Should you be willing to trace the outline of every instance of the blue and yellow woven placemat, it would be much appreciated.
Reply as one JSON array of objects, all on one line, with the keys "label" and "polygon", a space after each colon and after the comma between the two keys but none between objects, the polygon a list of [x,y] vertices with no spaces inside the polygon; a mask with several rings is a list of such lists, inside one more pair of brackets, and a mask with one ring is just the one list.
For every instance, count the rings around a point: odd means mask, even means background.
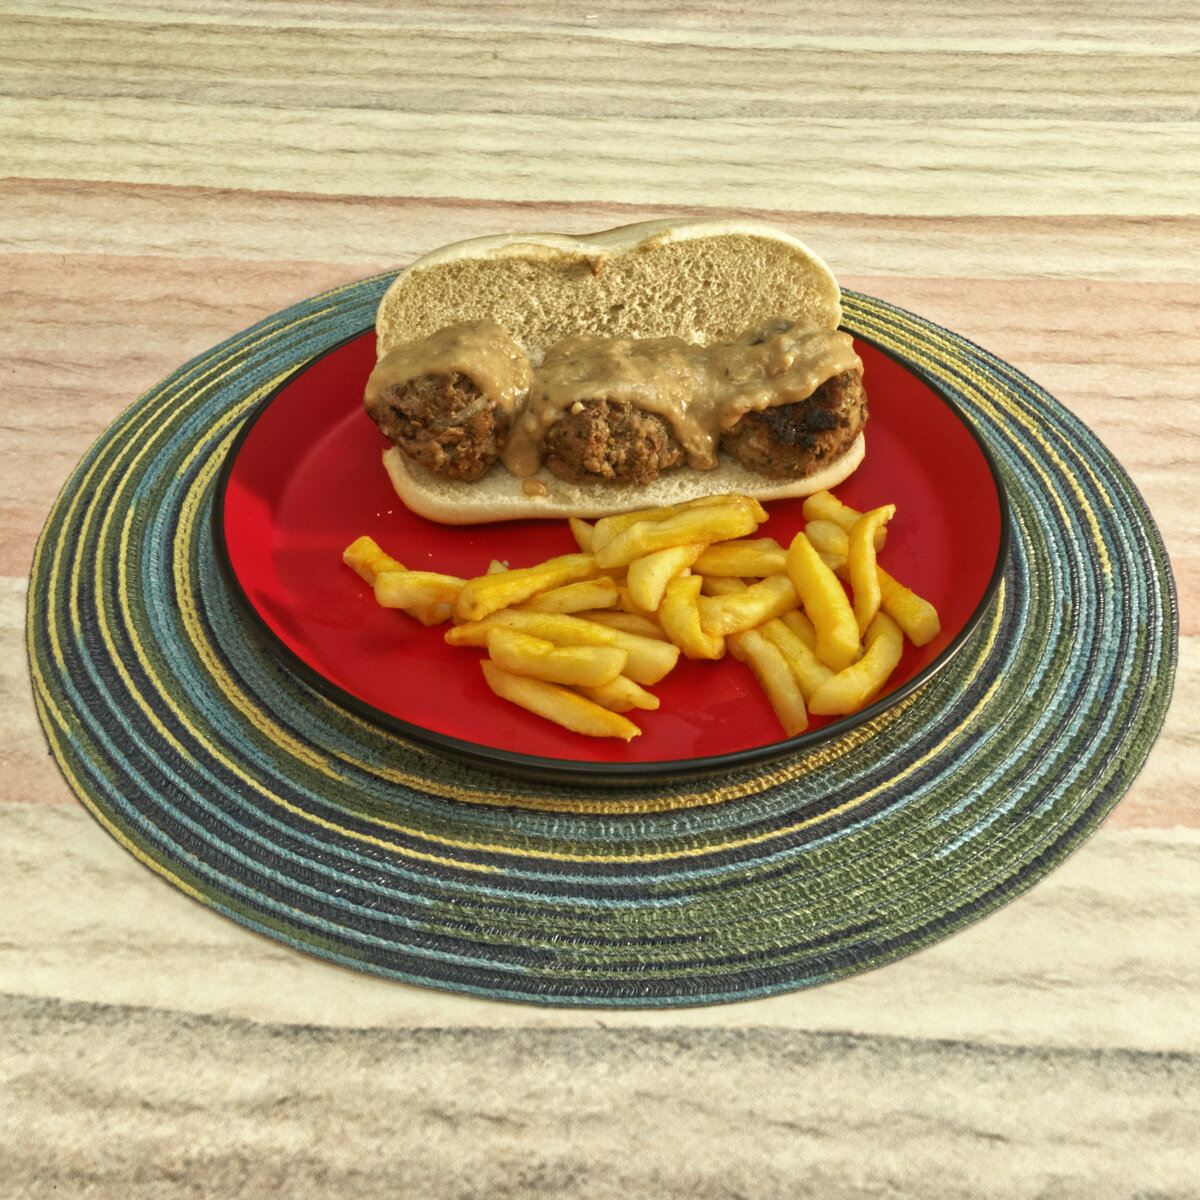
[{"label": "blue and yellow woven placemat", "polygon": [[439,758],[336,707],[295,677],[242,627],[214,560],[210,513],[216,475],[241,425],[259,401],[300,365],[372,323],[388,275],[319,296],[268,319],[184,366],[133,405],[89,451],[52,509],[35,557],[29,600],[28,645],[36,702],[50,747],[70,785],[104,828],[143,863],[212,910],[292,947],[367,972],[444,989],[539,1003],[648,1007],[729,1001],[816,985],[890,962],[976,921],[1034,884],[1083,841],[1124,794],[1159,732],[1171,691],[1178,637],[1174,589],[1164,548],[1138,493],[1096,437],[1031,381],[964,339],[875,299],[847,292],[845,323],[927,377],[954,399],[992,451],[1010,495],[1013,537],[1010,561],[998,598],[968,645],[925,688],[871,725],[799,758],[699,783],[621,789],[523,783]]}]

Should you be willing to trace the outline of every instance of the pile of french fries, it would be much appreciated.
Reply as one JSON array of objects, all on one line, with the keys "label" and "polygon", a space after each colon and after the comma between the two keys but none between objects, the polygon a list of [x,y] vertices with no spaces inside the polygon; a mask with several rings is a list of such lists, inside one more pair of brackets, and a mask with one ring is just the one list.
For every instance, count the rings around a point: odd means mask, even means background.
[{"label": "pile of french fries", "polygon": [[657,710],[660,701],[649,689],[668,675],[680,659],[718,660],[728,654],[752,670],[789,738],[807,729],[810,715],[841,716],[860,710],[878,694],[899,662],[905,638],[918,647],[935,638],[941,626],[935,607],[889,575],[877,562],[895,509],[892,504],[859,513],[826,491],[809,496],[802,505],[805,524],[785,546],[775,538],[754,536],[768,515],[757,501],[741,495],[724,495],[588,521],[569,520],[578,551],[518,569],[494,560],[482,575],[468,578],[406,568],[366,536],[347,547],[342,559],[372,586],[379,605],[404,611],[427,626],[444,626],[447,644],[485,649],[482,670],[493,693],[580,734],[631,739],[642,731],[626,713]]}]

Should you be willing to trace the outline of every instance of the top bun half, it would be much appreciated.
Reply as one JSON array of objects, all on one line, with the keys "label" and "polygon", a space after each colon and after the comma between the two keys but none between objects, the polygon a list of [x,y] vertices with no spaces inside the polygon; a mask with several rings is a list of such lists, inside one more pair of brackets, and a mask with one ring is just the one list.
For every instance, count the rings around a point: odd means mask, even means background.
[{"label": "top bun half", "polygon": [[829,267],[804,244],[780,230],[755,222],[700,219],[641,222],[589,235],[513,234],[474,238],[444,246],[417,259],[397,277],[380,301],[376,324],[378,357],[398,345],[459,322],[485,320],[499,323],[536,365],[550,346],[568,336],[584,333],[643,338],[673,336],[704,345],[734,338],[761,321],[780,316],[802,319],[812,326],[836,329],[841,319],[840,289]]}]

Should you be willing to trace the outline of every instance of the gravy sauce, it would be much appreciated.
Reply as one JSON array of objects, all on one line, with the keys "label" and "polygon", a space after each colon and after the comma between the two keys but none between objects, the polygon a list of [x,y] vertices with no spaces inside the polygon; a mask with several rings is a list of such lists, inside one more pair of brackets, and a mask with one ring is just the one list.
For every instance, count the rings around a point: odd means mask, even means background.
[{"label": "gravy sauce", "polygon": [[826,380],[848,371],[863,370],[850,336],[835,330],[807,328],[780,317],[751,329],[733,341],[704,346],[673,337],[638,339],[585,335],[570,337],[550,348],[536,370],[499,324],[469,323],[443,329],[423,340],[397,347],[378,363],[368,383],[367,403],[385,389],[417,376],[459,371],[472,379],[483,395],[513,414],[510,437],[500,458],[509,471],[522,479],[534,475],[541,465],[541,443],[548,428],[577,405],[600,399],[624,401],[668,420],[694,469],[715,468],[720,435],[748,412],[808,399]]},{"label": "gravy sauce", "polygon": [[422,376],[461,374],[472,380],[483,397],[513,415],[525,403],[533,376],[529,359],[500,324],[488,322],[469,322],[442,328],[422,339],[397,345],[379,361],[369,376],[364,396],[364,404],[370,412],[385,390]]}]

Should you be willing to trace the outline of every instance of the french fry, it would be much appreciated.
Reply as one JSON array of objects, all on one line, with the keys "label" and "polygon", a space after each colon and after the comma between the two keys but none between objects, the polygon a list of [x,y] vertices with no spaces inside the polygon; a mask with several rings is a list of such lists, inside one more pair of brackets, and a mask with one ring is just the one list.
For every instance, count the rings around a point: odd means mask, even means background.
[{"label": "french fry", "polygon": [[675,577],[668,583],[658,615],[661,625],[672,643],[680,648],[685,657],[696,660],[718,660],[725,654],[725,638],[707,633],[702,629],[698,604],[703,578],[696,574]]},{"label": "french fry", "polygon": [[[463,581],[457,577],[433,572],[408,571],[392,558],[395,569],[378,570],[374,575],[372,584],[376,602],[382,607],[402,610],[425,626],[434,626],[444,624],[451,619],[454,602]],[[375,559],[372,565],[381,565],[382,559]]]},{"label": "french fry", "polygon": [[805,533],[809,540],[822,556],[833,565],[839,559],[843,564],[847,559],[849,551],[849,533],[841,526],[831,521],[823,519],[817,519],[806,523]]},{"label": "french fry", "polygon": [[656,615],[626,611],[621,609],[610,608],[581,611],[577,615],[587,620],[635,635],[665,641],[666,635]]},{"label": "french fry", "polygon": [[634,560],[652,552],[692,542],[708,543],[745,536],[758,528],[759,520],[755,512],[746,506],[720,502],[688,508],[660,520],[645,520],[632,523],[595,550],[596,565],[602,568],[626,566]]},{"label": "french fry", "polygon": [[354,570],[364,581],[373,586],[377,575],[384,571],[399,571],[405,569],[402,564],[384,552],[371,537],[365,535],[352,542],[343,552],[343,562]]},{"label": "french fry", "polygon": [[388,570],[379,572],[375,578],[374,589],[375,599],[382,607],[406,609],[429,605],[455,605],[465,581],[458,577],[434,572],[402,569],[397,571]]},{"label": "french fry", "polygon": [[881,594],[881,607],[900,627],[907,638],[916,646],[924,646],[934,639],[940,631],[940,619],[934,605],[897,581],[881,568],[876,568]]},{"label": "french fry", "polygon": [[612,610],[643,616],[647,614],[637,605],[630,594],[629,589],[624,577],[624,572],[616,573],[616,581],[618,592],[618,599]]},{"label": "french fry", "polygon": [[877,573],[876,550],[876,533],[895,515],[895,505],[886,505],[873,509],[856,520],[848,536],[849,545],[846,560],[855,614],[861,638],[879,609],[881,600],[881,591]]},{"label": "french fry", "polygon": [[608,543],[617,535],[634,525],[643,522],[659,522],[698,507],[708,508],[713,506],[738,508],[749,512],[754,516],[756,525],[767,519],[767,513],[756,499],[737,494],[724,494],[697,498],[672,505],[662,506],[610,515],[597,520],[592,528],[592,552],[597,551]]},{"label": "french fry", "polygon": [[599,518],[591,528],[591,551],[594,553],[630,527],[644,521],[654,522],[674,516],[682,509],[679,505],[671,505],[613,514]]},{"label": "french fry", "polygon": [[903,635],[898,625],[885,612],[876,614],[867,631],[865,652],[859,660],[826,680],[814,691],[809,700],[809,711],[815,715],[834,716],[846,715],[862,708],[878,693],[900,660],[903,647]]},{"label": "french fry", "polygon": [[568,584],[539,593],[520,603],[519,607],[531,611],[572,613],[612,607],[620,601],[620,594],[617,584],[609,577],[597,577]]},{"label": "french fry", "polygon": [[[914,645],[923,646],[940,633],[940,620],[935,606],[899,582],[877,563],[876,572],[880,593],[880,607],[897,621],[905,635]],[[834,570],[846,579],[850,578],[847,562],[849,551],[849,534],[837,524],[823,520],[808,522],[805,531],[819,550],[841,560],[840,565],[834,564]]]},{"label": "french fry", "polygon": [[446,604],[434,604],[414,606],[405,611],[420,623],[428,627],[439,626],[451,621],[453,613],[452,605]]},{"label": "french fry", "polygon": [[771,704],[787,737],[796,736],[808,727],[808,718],[804,699],[797,681],[780,649],[771,641],[756,630],[747,630],[732,635],[727,639],[731,654],[750,667]]},{"label": "french fry", "polygon": [[700,597],[698,604],[702,629],[709,635],[722,636],[751,629],[798,607],[799,599],[795,586],[787,574],[769,576],[724,595]]},{"label": "french fry", "polygon": [[833,670],[818,659],[812,646],[781,617],[767,622],[760,627],[759,632],[778,647],[796,679],[806,703],[818,687],[834,674]]},{"label": "french fry", "polygon": [[743,590],[748,586],[747,582],[740,577],[726,576],[706,576],[702,577],[702,596],[724,596],[734,594]]},{"label": "french fry", "polygon": [[593,551],[593,526],[583,519],[573,516],[568,518],[568,525],[580,552],[590,553]]},{"label": "french fry", "polygon": [[646,690],[673,670],[679,658],[718,659],[729,653],[751,668],[788,737],[807,729],[810,714],[838,716],[859,710],[879,693],[901,658],[904,639],[924,646],[941,631],[935,607],[889,575],[876,560],[895,506],[883,505],[862,514],[825,491],[805,499],[806,527],[785,547],[771,537],[752,537],[767,515],[759,502],[744,496],[716,496],[589,521],[571,518],[568,523],[579,550],[519,569],[493,558],[484,574],[466,579],[434,572],[408,570],[369,537],[359,537],[343,551],[343,561],[372,586],[380,606],[402,609],[425,624],[450,623],[444,635],[447,644],[485,648],[484,676],[495,694],[578,733],[629,740],[641,732],[623,713],[659,708],[659,698]]},{"label": "french fry", "polygon": [[480,620],[491,613],[526,600],[540,592],[594,576],[596,572],[595,560],[591,554],[581,552],[552,558],[531,567],[517,568],[475,577],[465,582],[455,605],[455,616],[462,620]]},{"label": "french fry", "polygon": [[[366,582],[374,586],[379,575],[384,572],[401,572],[407,570],[400,562],[384,552],[368,535],[355,540],[343,553],[343,561],[353,569]],[[418,603],[407,607],[405,611],[425,626],[441,625],[451,618],[451,605],[444,603]]]},{"label": "french fry", "polygon": [[775,538],[766,537],[758,539],[735,539],[709,545],[694,563],[693,568],[698,574],[718,576],[761,577],[784,573],[786,569],[786,551]]},{"label": "french fry", "polygon": [[512,674],[523,675],[569,686],[599,686],[610,682],[620,674],[624,667],[628,656],[626,651],[615,647],[593,646],[558,646],[551,642],[509,627],[496,626],[488,631],[486,642],[490,658]]},{"label": "french fry", "polygon": [[628,653],[624,673],[644,687],[659,682],[675,665],[680,655],[680,648],[667,641],[636,635],[573,615],[540,613],[508,608],[491,614],[485,619],[452,626],[445,633],[446,643],[453,645],[486,646],[488,629],[502,623],[559,645],[615,646]]},{"label": "french fry", "polygon": [[635,709],[652,711],[660,708],[660,701],[658,697],[641,687],[624,675],[618,675],[615,679],[605,684],[592,687],[582,685],[576,689],[579,693],[614,712],[627,712]]},{"label": "french fry", "polygon": [[659,607],[669,581],[691,566],[706,547],[702,541],[664,548],[635,559],[627,565],[626,582],[630,599],[637,608],[645,612],[655,612]]},{"label": "french fry", "polygon": [[490,659],[483,659],[481,665],[487,684],[496,695],[566,728],[588,736],[615,737],[628,741],[641,734],[640,729],[629,719],[564,686],[529,677],[511,674]]},{"label": "french fry", "polygon": [[790,629],[811,649],[815,651],[816,643],[816,631],[808,615],[798,609],[784,614],[780,619]]},{"label": "french fry", "polygon": [[[862,513],[846,505],[826,489],[812,494],[804,499],[802,510],[807,525],[815,520],[828,521],[839,526],[848,533]],[[875,549],[881,551],[886,541],[886,527],[880,527],[876,532]]]},{"label": "french fry", "polygon": [[819,658],[837,672],[848,667],[858,655],[860,647],[858,627],[852,606],[840,581],[831,569],[825,564],[804,532],[800,530],[789,545],[787,560],[788,574],[817,632],[816,652]]}]

